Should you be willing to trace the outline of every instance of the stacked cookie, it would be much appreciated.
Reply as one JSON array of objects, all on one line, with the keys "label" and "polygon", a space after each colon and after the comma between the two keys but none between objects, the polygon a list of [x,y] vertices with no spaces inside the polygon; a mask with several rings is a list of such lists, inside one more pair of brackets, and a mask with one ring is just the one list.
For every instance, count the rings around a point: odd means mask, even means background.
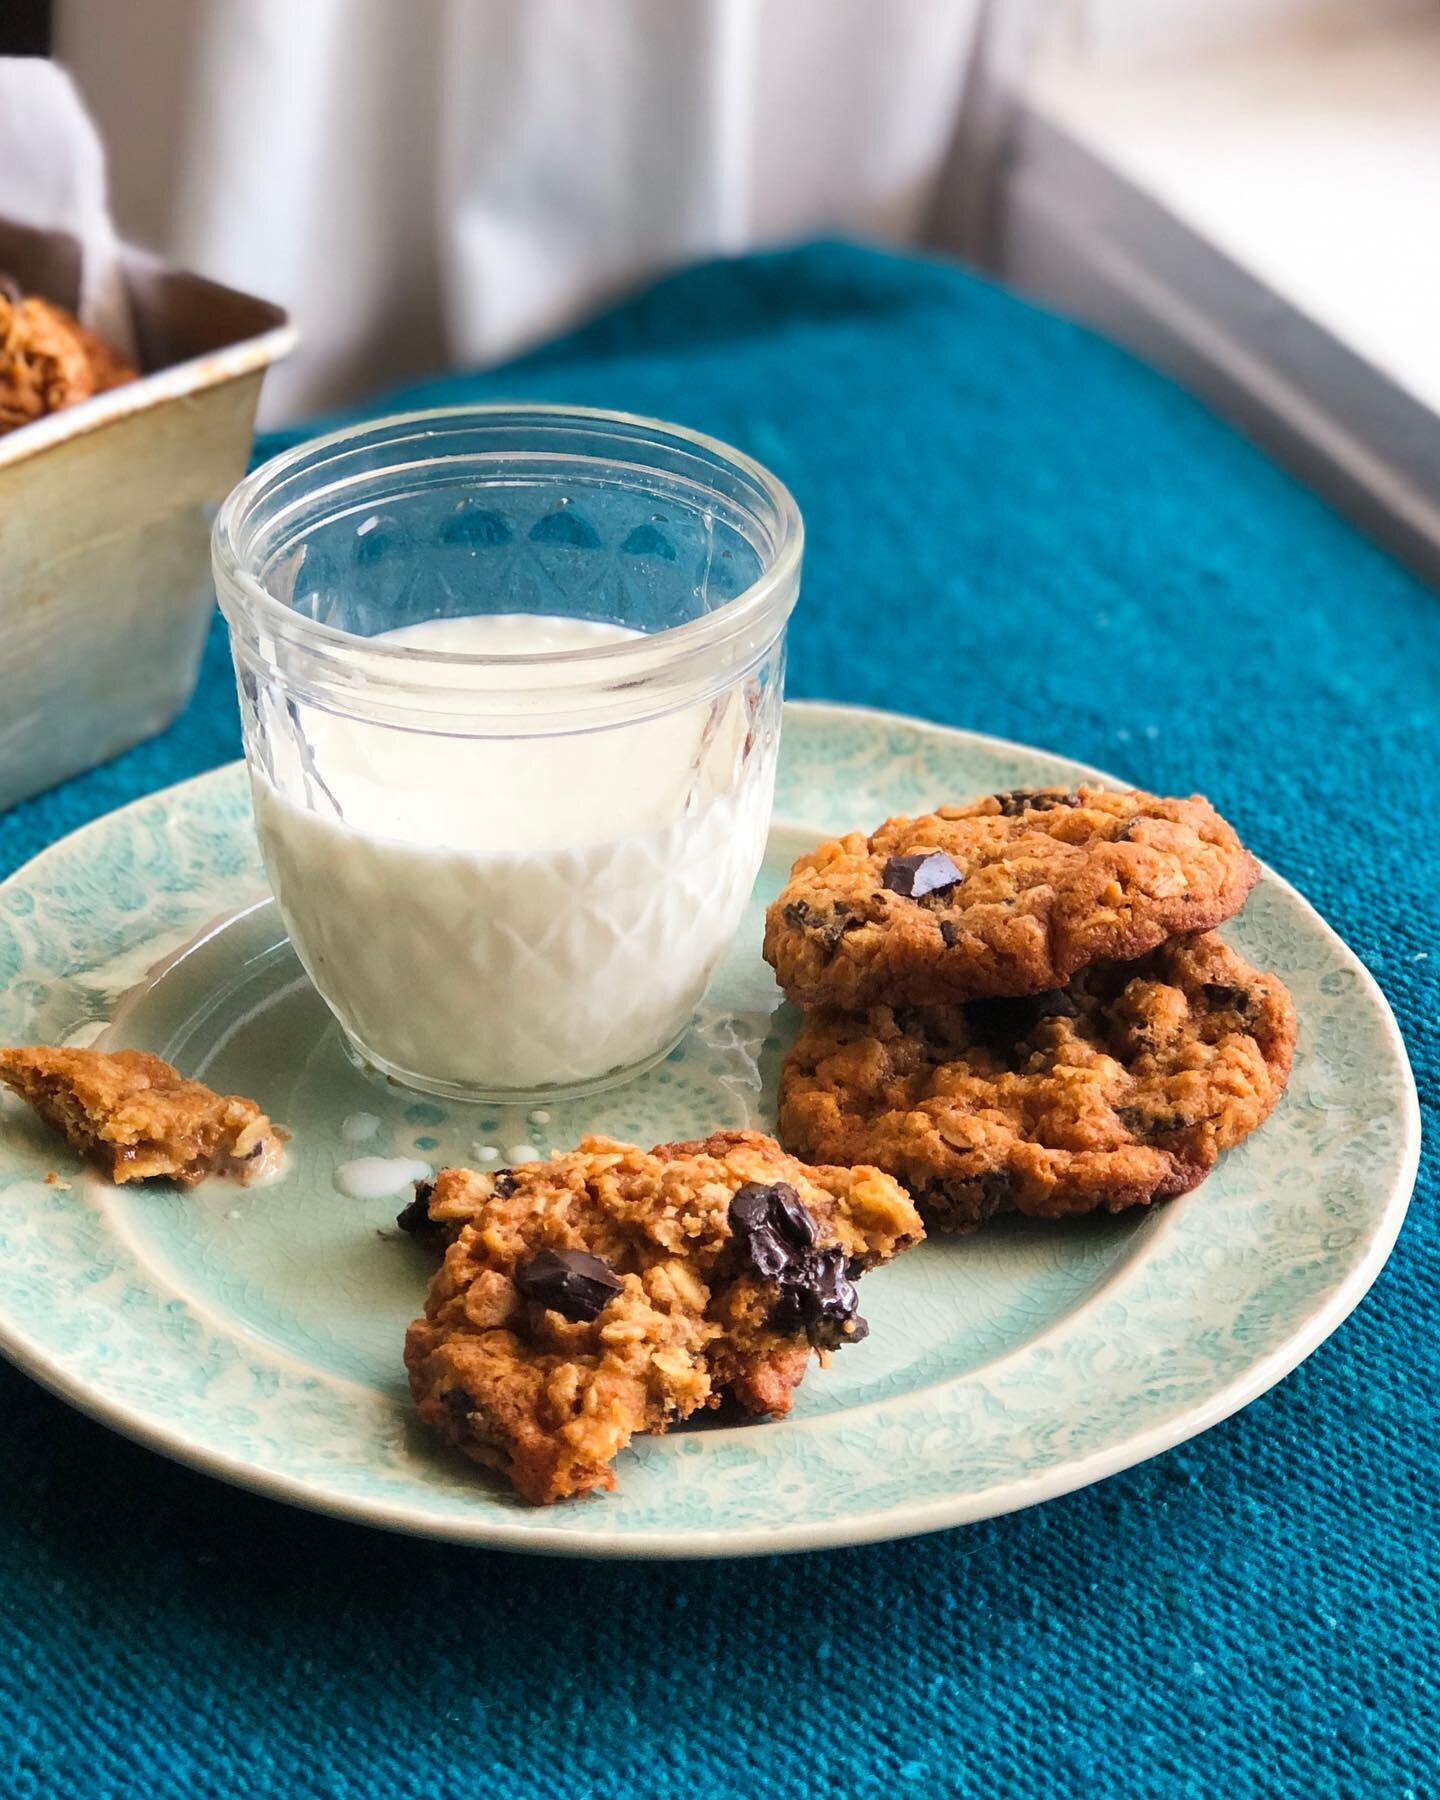
[{"label": "stacked cookie", "polygon": [[827,1164],[872,1164],[904,1182],[933,1226],[967,1232],[1000,1211],[1051,1218],[1141,1205],[1195,1188],[1220,1155],[1261,1125],[1284,1089],[1294,1047],[1295,1011],[1282,982],[1249,966],[1213,930],[1241,908],[1259,873],[1254,859],[1207,801],[1083,787],[1011,791],[830,841],[800,859],[767,917],[765,953],[783,989],[808,1015],[781,1073],[779,1137],[791,1152]]}]

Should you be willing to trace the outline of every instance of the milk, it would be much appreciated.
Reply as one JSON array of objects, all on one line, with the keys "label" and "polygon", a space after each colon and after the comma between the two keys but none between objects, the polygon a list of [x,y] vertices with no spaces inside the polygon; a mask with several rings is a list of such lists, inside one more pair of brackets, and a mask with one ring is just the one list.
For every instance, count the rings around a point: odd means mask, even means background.
[{"label": "milk", "polygon": [[[474,737],[404,730],[307,706],[300,710],[301,759],[273,780],[252,767],[257,828],[270,879],[298,955],[354,1043],[383,1070],[437,1089],[496,1093],[586,1084],[663,1052],[683,1029],[737,925],[761,857],[771,804],[774,758],[752,749],[755,694],[744,683],[710,702],[597,730],[542,736]],[[564,617],[502,615],[430,621],[366,641],[495,656],[573,650],[635,636],[617,627]],[[515,670],[513,688],[529,696],[545,679],[531,665]],[[467,671],[446,668],[444,679],[464,688]]]}]

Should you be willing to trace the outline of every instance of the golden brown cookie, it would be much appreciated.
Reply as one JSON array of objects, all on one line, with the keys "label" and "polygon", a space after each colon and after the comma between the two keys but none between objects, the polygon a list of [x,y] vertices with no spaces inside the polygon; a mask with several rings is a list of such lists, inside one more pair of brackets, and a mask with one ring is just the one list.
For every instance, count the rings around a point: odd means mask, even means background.
[{"label": "golden brown cookie", "polygon": [[1177,799],[1086,786],[1076,789],[1016,790],[920,817],[891,819],[870,837],[858,833],[824,843],[795,863],[788,883],[767,914],[764,951],[786,993],[802,1006],[926,1005],[1053,990],[1090,961],[1136,957],[1177,934],[1207,930],[1239,911],[1259,870],[1231,828],[1203,798]]},{"label": "golden brown cookie", "polygon": [[586,1138],[574,1153],[487,1174],[449,1168],[424,1184],[399,1220],[405,1228],[449,1243],[424,1309],[407,1333],[405,1359],[420,1417],[438,1435],[478,1462],[502,1470],[525,1500],[538,1503],[614,1485],[613,1460],[636,1433],[655,1433],[728,1395],[753,1413],[785,1413],[813,1350],[827,1353],[866,1334],[856,1309],[855,1277],[923,1236],[921,1221],[900,1185],[875,1169],[807,1168],[758,1132],[731,1132],[647,1152],[600,1137]]},{"label": "golden brown cookie", "polygon": [[20,297],[0,284],[0,432],[7,431],[136,378],[136,373],[112,348],[60,306],[38,297]]},{"label": "golden brown cookie", "polygon": [[807,1019],[782,1071],[779,1136],[798,1154],[878,1165],[906,1183],[929,1222],[949,1230],[971,1230],[994,1213],[1013,1211],[1052,1219],[1095,1210],[1115,1211],[1185,1192],[1202,1181],[1221,1151],[1238,1143],[1264,1121],[1285,1087],[1294,1048],[1295,1014],[1289,994],[1277,977],[1257,972],[1213,934],[1171,941],[1137,961],[1092,965],[1061,990],[1013,999],[983,999],[955,1007],[815,1013]]},{"label": "golden brown cookie", "polygon": [[116,1183],[167,1177],[189,1187],[216,1173],[248,1183],[271,1171],[278,1163],[283,1136],[250,1098],[219,1095],[203,1084],[185,1079],[163,1059],[146,1052],[33,1047],[0,1050],[0,1080],[30,1105],[43,1120]]}]

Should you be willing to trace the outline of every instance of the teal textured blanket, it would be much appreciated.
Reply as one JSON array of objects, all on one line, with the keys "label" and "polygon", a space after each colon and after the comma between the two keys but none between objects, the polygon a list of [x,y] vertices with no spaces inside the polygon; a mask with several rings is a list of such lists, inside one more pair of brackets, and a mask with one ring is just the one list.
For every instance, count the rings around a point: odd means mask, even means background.
[{"label": "teal textured blanket", "polygon": [[[384,1537],[234,1492],[116,1438],[0,1367],[0,1792],[20,1800],[99,1796],[495,1797],[668,1796],[1415,1796],[1433,1793],[1440,1713],[1437,1231],[1433,1150],[1396,1256],[1359,1312],[1297,1372],[1241,1415],[1153,1462],[1038,1510],[915,1542],[765,1562],[667,1566],[549,1564]],[[1440,864],[1440,600],[1176,388],[1093,336],[951,268],[845,247],[821,247],[689,271],[504,371],[434,381],[378,407],[512,396],[611,405],[677,419],[750,449],[794,488],[810,540],[791,658],[791,692],[879,705],[1043,744],[1161,790],[1204,790],[1362,953],[1396,1006],[1434,1122]],[[105,809],[239,753],[228,658],[217,629],[193,706],[165,737],[0,819],[0,870]]]}]

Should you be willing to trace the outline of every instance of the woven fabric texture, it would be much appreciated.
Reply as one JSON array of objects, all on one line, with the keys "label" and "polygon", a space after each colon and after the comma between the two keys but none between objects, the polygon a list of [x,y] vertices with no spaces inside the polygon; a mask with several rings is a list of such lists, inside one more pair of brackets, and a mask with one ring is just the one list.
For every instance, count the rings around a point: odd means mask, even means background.
[{"label": "woven fabric texture", "polygon": [[[1047,745],[1162,791],[1205,791],[1358,949],[1396,1006],[1426,1099],[1432,1147],[1399,1249],[1360,1310],[1303,1367],[1242,1414],[1156,1461],[1034,1511],[908,1543],[742,1564],[550,1564],[371,1534],[235,1492],[109,1435],[7,1368],[0,1368],[0,1791],[19,1800],[101,1796],[485,1797],[867,1795],[1423,1796],[1434,1792],[1440,1727],[1437,1231],[1433,1210],[1440,834],[1440,599],[1179,390],[1103,341],[952,267],[825,244],[687,272],[503,371],[426,383],[372,410],[475,398],[562,399],[672,417],[750,449],[789,482],[808,520],[806,583],[792,633],[791,693],[864,702]],[[0,818],[0,871],[103,811],[239,753],[227,649],[216,628],[193,705],[163,737]]]}]

